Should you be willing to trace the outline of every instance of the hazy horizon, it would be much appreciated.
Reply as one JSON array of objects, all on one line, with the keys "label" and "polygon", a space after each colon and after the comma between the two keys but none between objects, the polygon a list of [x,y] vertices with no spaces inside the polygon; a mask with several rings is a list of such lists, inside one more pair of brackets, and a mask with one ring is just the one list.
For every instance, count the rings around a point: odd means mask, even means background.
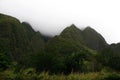
[{"label": "hazy horizon", "polygon": [[34,29],[39,31],[44,34],[53,35],[59,34],[64,28],[71,25],[71,24],[75,24],[79,29],[84,28],[87,26],[89,26],[96,30],[96,31],[102,35],[109,44],[113,43],[117,43],[120,42],[120,36],[119,38],[120,30],[120,8],[120,1],[118,0],[78,0],[11,0],[1,0],[0,3],[0,13],[1,13],[13,16],[17,18],[22,22],[25,21],[31,24]]}]

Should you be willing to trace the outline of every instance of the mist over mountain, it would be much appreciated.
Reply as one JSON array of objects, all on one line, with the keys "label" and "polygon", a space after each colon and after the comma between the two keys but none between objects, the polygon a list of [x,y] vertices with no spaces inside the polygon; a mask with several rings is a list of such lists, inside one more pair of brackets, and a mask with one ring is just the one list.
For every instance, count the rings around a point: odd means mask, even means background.
[{"label": "mist over mountain", "polygon": [[120,63],[119,65],[120,59],[120,43],[116,44],[108,44],[102,35],[92,28],[91,27],[87,27],[83,30],[79,29],[76,25],[72,24],[73,25],[68,26],[58,35],[53,36],[49,36],[42,34],[38,31],[35,31],[30,24],[31,23],[26,22],[22,22],[22,23],[17,19],[11,16],[0,14],[0,70],[3,71],[9,70],[9,69],[16,73],[20,73],[21,71],[25,69],[32,68],[34,69],[36,73],[43,72],[43,71],[48,72],[48,70],[50,74],[57,74],[61,73],[65,74],[69,74],[72,72],[78,72],[82,73],[93,72],[97,72],[101,71],[105,68],[108,68],[105,70],[116,71],[120,71]]},{"label": "mist over mountain", "polygon": [[[101,0],[100,1],[90,0],[52,0],[29,0],[31,1],[25,0],[11,0],[13,1],[7,0],[0,0],[0,12],[6,14],[8,14],[17,18],[22,22],[26,21],[30,23],[35,31],[39,31],[38,30],[42,33],[52,35],[60,34],[64,28],[72,24],[72,23],[76,25],[77,27],[81,29],[83,27],[90,26],[102,35],[109,44],[116,43],[117,43],[120,41],[120,37],[117,35],[115,34],[120,34],[119,28],[120,24],[119,25],[120,14],[119,16],[120,12],[119,10],[120,4],[119,6],[120,1],[118,0],[114,1],[114,0],[107,1]],[[112,5],[114,6],[111,6]]]}]

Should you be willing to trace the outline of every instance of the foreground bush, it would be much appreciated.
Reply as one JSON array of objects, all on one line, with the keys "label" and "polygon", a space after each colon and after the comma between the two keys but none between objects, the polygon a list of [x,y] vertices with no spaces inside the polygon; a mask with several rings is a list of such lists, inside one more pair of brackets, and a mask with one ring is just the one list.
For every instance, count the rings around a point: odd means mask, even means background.
[{"label": "foreground bush", "polygon": [[27,68],[29,69],[22,70],[18,73],[16,73],[11,70],[7,70],[3,72],[0,72],[0,80],[120,80],[120,75],[119,73],[111,72],[113,73],[107,72],[97,72],[83,73],[72,73],[68,75],[60,74],[56,74],[58,75],[54,74],[50,75],[48,72],[36,73],[36,71],[32,68]]}]

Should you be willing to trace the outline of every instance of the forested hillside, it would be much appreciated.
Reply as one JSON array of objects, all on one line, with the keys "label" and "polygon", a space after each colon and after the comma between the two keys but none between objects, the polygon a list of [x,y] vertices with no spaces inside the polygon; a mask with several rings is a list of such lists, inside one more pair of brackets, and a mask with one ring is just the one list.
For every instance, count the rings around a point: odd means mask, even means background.
[{"label": "forested hillside", "polygon": [[90,27],[86,27],[83,31],[78,28],[73,24],[65,28],[60,34],[53,37],[42,35],[39,31],[35,31],[32,27],[28,22],[21,22],[17,19],[8,15],[0,14],[0,80],[120,80],[120,43],[116,44],[107,44],[107,43],[100,33],[96,32],[95,30]]}]

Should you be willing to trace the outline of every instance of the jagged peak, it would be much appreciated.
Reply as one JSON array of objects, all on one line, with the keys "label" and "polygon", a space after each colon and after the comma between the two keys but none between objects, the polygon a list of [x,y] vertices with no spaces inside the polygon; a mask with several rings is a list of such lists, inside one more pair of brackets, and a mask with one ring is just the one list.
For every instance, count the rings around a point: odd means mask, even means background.
[{"label": "jagged peak", "polygon": [[61,32],[60,36],[67,39],[71,39],[74,43],[75,41],[81,44],[82,42],[83,44],[82,31],[73,24],[67,27]]},{"label": "jagged peak", "polygon": [[93,29],[89,26],[88,26],[84,29]]},{"label": "jagged peak", "polygon": [[94,29],[89,26],[88,26],[81,32],[88,32],[93,33],[97,35],[97,34],[102,35],[99,33]]},{"label": "jagged peak", "polygon": [[70,26],[66,27],[63,31],[63,32],[68,31],[75,31],[77,30],[82,31],[80,29],[75,26],[77,25],[71,24]]},{"label": "jagged peak", "polygon": [[95,31],[96,32],[94,29],[89,26],[87,26],[83,31],[87,30],[88,32],[88,30],[91,31]]},{"label": "jagged peak", "polygon": [[88,26],[81,32],[85,33],[83,32],[87,33],[85,32],[89,33],[93,33],[92,36],[93,34],[103,38],[101,34],[99,33],[94,29],[89,26]]},{"label": "jagged peak", "polygon": [[31,26],[28,22],[24,21],[24,22],[21,23],[27,25]]},{"label": "jagged peak", "polygon": [[71,24],[70,27],[76,28],[76,25],[75,24]]},{"label": "jagged peak", "polygon": [[80,30],[75,24],[72,24],[66,28],[73,29],[79,29]]},{"label": "jagged peak", "polygon": [[[103,36],[95,30],[89,26],[85,28],[82,32],[83,37],[85,42],[87,46],[95,50],[98,50],[103,48],[107,46],[108,45]],[[88,39],[89,39],[89,40],[88,41]]]},{"label": "jagged peak", "polygon": [[82,29],[78,28],[75,24],[71,24],[71,25],[67,27],[62,31],[65,32],[63,31],[73,30],[77,30],[85,32],[83,31],[89,31],[97,33],[98,32],[91,27],[89,26],[85,27],[87,28]]},{"label": "jagged peak", "polygon": [[27,22],[23,21],[25,22],[22,22],[22,25],[26,27],[34,32],[35,32],[31,25]]}]

